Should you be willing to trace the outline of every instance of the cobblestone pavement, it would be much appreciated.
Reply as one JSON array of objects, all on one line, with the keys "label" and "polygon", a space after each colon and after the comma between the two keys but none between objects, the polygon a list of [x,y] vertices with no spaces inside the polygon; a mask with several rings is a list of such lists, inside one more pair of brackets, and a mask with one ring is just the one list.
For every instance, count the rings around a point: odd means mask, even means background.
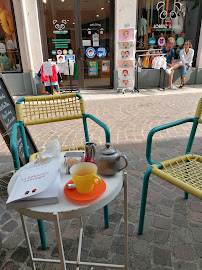
[{"label": "cobblestone pavement", "polygon": [[[86,97],[86,110],[107,124],[111,132],[111,142],[123,153],[127,155],[129,162],[128,170],[129,194],[129,203],[128,207],[129,217],[129,249],[128,253],[129,269],[160,270],[202,270],[202,203],[191,195],[188,201],[184,200],[182,191],[154,176],[150,178],[145,225],[143,236],[138,236],[137,232],[143,176],[148,166],[145,156],[146,137],[150,129],[158,125],[194,115],[198,100],[201,98],[202,91],[198,88],[197,92],[192,91],[170,94],[164,92],[159,95],[134,95],[126,93],[122,98],[105,97],[96,99]],[[123,214],[123,192],[109,205],[110,229],[104,230],[102,209],[84,218],[84,236],[81,260],[101,262],[123,263],[123,235],[124,231]],[[18,213],[14,211],[6,211],[5,204],[5,198],[1,198],[0,205],[0,215],[1,247],[0,267],[4,270],[27,270],[31,269],[27,250]],[[41,149],[48,138],[57,138],[62,145],[81,144],[84,138],[80,120],[72,122],[53,123],[40,126],[34,126],[29,129],[37,145]],[[158,161],[168,159],[177,155],[184,154],[190,130],[190,124],[185,124],[159,133],[154,136],[154,142],[152,150],[154,159]],[[38,229],[36,220],[26,218],[35,256],[41,256],[45,258],[59,258],[52,222],[45,222],[45,227],[48,246],[47,251],[41,251]],[[67,259],[76,260],[79,229],[77,219],[61,222],[61,228],[64,241],[65,255]],[[91,136],[91,140],[96,142],[98,146],[104,143],[104,132],[97,126],[89,121],[89,132]],[[193,152],[202,154],[202,127],[199,126],[193,148]],[[37,269],[44,270],[57,270],[61,269],[59,265],[37,263]],[[9,154],[4,142],[0,141],[1,154]],[[8,155],[4,166],[8,165],[11,159]],[[67,269],[76,269],[71,266]],[[79,269],[91,269],[82,267]]]}]

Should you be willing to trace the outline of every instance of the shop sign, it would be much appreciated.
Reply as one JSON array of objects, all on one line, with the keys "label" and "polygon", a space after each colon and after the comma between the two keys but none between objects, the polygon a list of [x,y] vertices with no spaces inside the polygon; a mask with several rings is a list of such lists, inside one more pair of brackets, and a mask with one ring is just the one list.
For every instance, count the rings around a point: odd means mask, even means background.
[{"label": "shop sign", "polygon": [[94,47],[98,47],[99,45],[99,35],[96,33],[92,35],[93,39],[93,45]]},{"label": "shop sign", "polygon": [[98,65],[97,61],[88,61],[88,75],[91,76],[97,76],[98,74]]},{"label": "shop sign", "polygon": [[177,40],[177,44],[180,46],[182,46],[184,43],[184,39],[181,37],[180,36]]},{"label": "shop sign", "polygon": [[154,46],[156,43],[156,39],[153,37],[151,37],[148,42],[150,46]]},{"label": "shop sign", "polygon": [[75,55],[73,54],[69,55],[65,55],[65,60],[67,61],[69,58],[69,61],[75,63]]},{"label": "shop sign", "polygon": [[53,32],[55,34],[67,34],[68,32],[68,30],[65,30],[65,26],[67,22],[67,21],[63,19],[61,22],[61,25],[60,22],[59,24],[57,20],[53,20],[53,25],[54,23],[56,31],[55,29]]},{"label": "shop sign", "polygon": [[88,47],[86,50],[86,56],[89,58],[94,58],[96,55],[96,50],[92,47]]},{"label": "shop sign", "polygon": [[90,24],[91,27],[96,26],[97,27],[101,27],[101,24],[97,23],[94,23]]},{"label": "shop sign", "polygon": [[102,72],[109,72],[110,70],[110,61],[102,61]]},{"label": "shop sign", "polygon": [[68,48],[69,43],[70,45],[71,39],[52,39],[52,41],[55,46],[55,48]]},{"label": "shop sign", "polygon": [[103,47],[99,47],[97,50],[97,56],[100,58],[105,58],[107,54],[107,50]]},{"label": "shop sign", "polygon": [[160,37],[158,40],[158,45],[160,46],[164,46],[165,44],[165,38],[164,37]]}]

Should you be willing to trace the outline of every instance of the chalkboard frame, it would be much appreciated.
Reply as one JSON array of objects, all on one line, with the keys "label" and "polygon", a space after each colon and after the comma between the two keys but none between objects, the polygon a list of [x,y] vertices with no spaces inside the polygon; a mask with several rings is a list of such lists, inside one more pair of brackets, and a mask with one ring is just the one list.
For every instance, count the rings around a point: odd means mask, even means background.
[{"label": "chalkboard frame", "polygon": [[[10,146],[10,139],[11,135],[9,134],[9,130],[6,126],[1,114],[0,115],[0,132],[6,144],[10,151],[11,151]],[[15,102],[11,94],[5,81],[4,77],[2,73],[0,73],[0,80],[4,87],[7,95],[8,101],[10,103],[14,110],[15,112]],[[38,152],[37,146],[36,145],[29,131],[26,127],[24,127],[26,135],[27,140],[28,140],[32,147],[32,153],[30,154],[33,154],[33,152]],[[20,162],[21,166],[26,164],[25,160],[20,153],[20,151],[18,151]],[[13,124],[18,122],[15,114],[15,118],[16,118]],[[18,128],[18,132],[20,132],[20,131]]]}]

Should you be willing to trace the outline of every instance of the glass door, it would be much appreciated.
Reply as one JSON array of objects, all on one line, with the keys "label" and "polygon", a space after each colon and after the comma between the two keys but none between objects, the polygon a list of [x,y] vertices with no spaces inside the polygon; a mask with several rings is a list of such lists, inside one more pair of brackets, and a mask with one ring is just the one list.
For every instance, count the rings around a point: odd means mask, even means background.
[{"label": "glass door", "polygon": [[110,1],[102,0],[96,0],[98,1],[90,0],[80,0],[81,25],[82,33],[82,45],[85,49],[85,53],[83,57],[84,79],[84,85],[86,88],[97,87],[105,88],[110,86],[110,30],[109,26],[110,8]]},{"label": "glass door", "polygon": [[73,87],[86,88],[95,88],[97,87],[104,88],[112,86],[113,74],[113,60],[112,62],[113,49],[111,49],[113,42],[113,34],[109,35],[112,30],[113,21],[110,17],[111,4],[109,0],[41,0],[43,4],[45,26],[46,38],[48,54],[47,57],[57,61],[59,69],[62,74],[62,82],[59,84],[64,88],[70,87],[70,78],[68,70],[65,70],[64,66],[68,59],[73,60],[74,70],[72,74],[72,83]]}]

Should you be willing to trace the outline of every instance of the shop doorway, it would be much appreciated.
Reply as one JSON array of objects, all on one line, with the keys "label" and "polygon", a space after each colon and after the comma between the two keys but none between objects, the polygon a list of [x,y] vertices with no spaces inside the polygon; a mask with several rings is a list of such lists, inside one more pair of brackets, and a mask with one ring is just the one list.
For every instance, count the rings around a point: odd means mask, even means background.
[{"label": "shop doorway", "polygon": [[69,73],[64,68],[64,62],[69,60],[74,61],[72,75],[72,83],[74,87],[85,88],[113,88],[114,52],[114,0],[56,0],[38,0],[39,6],[38,4],[41,28],[42,44],[44,55],[44,60],[51,58],[56,60],[63,78],[62,86],[66,87],[70,86]]}]

